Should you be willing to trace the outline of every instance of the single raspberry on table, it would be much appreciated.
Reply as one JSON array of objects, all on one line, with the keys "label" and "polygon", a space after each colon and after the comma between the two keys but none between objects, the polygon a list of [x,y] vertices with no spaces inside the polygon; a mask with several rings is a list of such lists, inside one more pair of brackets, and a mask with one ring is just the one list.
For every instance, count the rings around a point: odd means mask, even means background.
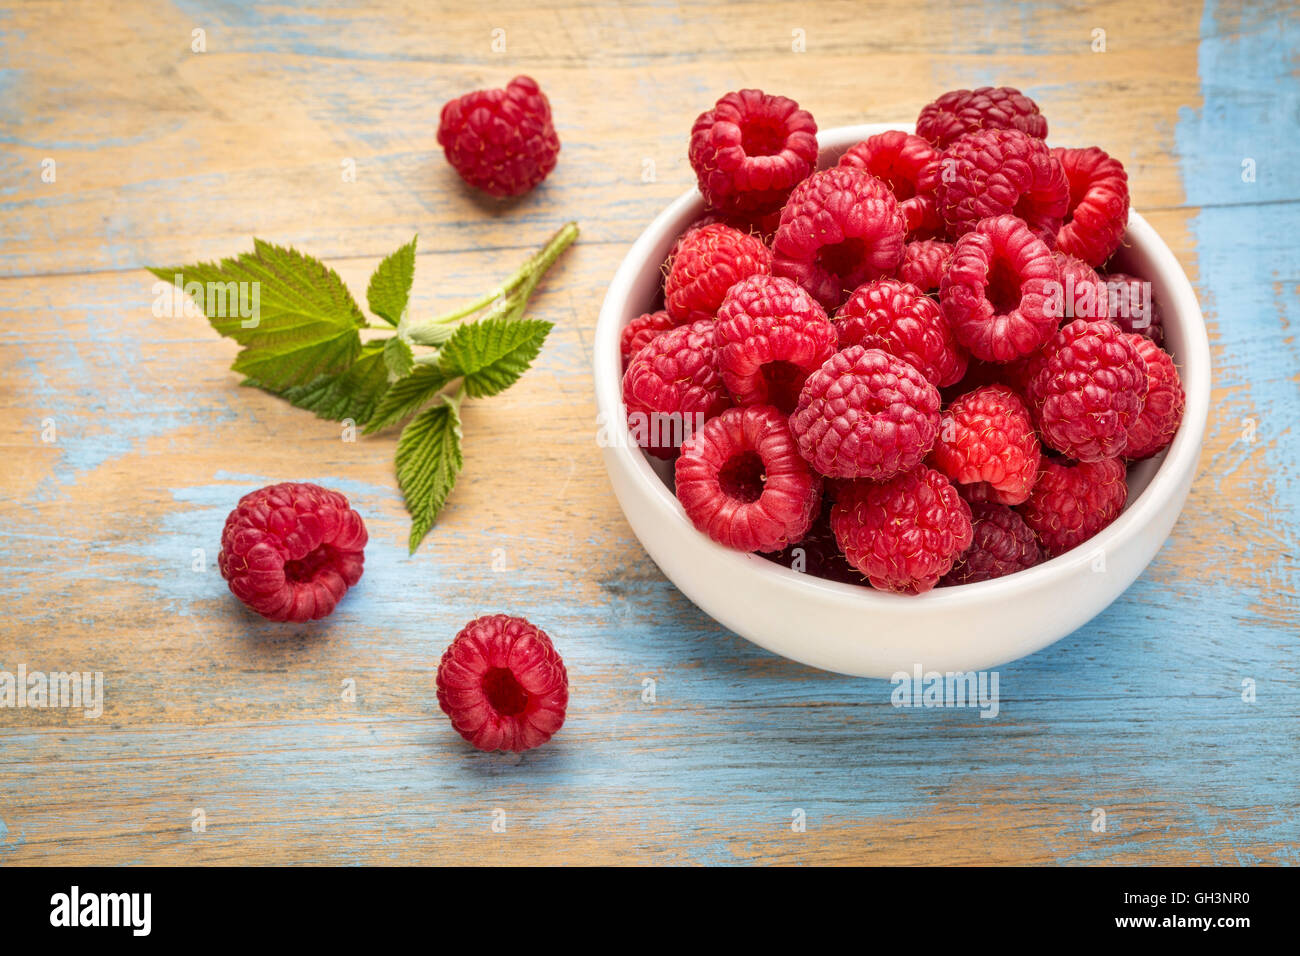
[{"label": "single raspberry on table", "polygon": [[268,486],[243,496],[226,520],[217,564],[231,591],[248,607],[272,621],[302,622],[329,616],[346,591],[362,577],[367,532],[363,521],[344,495],[310,483],[285,483]]},{"label": "single raspberry on table", "polygon": [[947,92],[921,110],[916,126],[917,134],[941,150],[965,134],[987,129],[1015,129],[1041,140],[1046,138],[1048,130],[1047,121],[1033,100],[1013,87],[983,87],[973,90],[962,89]]},{"label": "single raspberry on table", "polygon": [[772,273],[772,253],[759,238],[721,223],[715,223],[690,230],[679,239],[675,251],[668,264],[668,272],[665,282],[665,302],[668,313],[679,323],[713,319],[728,289],[737,282],[752,275]]},{"label": "single raspberry on table", "polygon": [[1051,297],[1059,287],[1060,272],[1050,249],[1018,218],[1008,215],[984,220],[957,242],[940,286],[940,302],[944,314],[958,340],[979,360],[1007,362],[1033,353],[1054,333],[1060,319],[1050,309]]},{"label": "single raspberry on table", "polygon": [[437,137],[449,162],[467,183],[496,197],[518,196],[538,185],[555,167],[560,145],[552,122],[549,102],[533,79],[522,75],[511,80],[506,88],[476,91],[452,100],[443,106]]},{"label": "single raspberry on table", "polygon": [[637,352],[661,333],[676,327],[677,323],[664,310],[642,314],[631,320],[622,332],[620,342],[621,351],[624,367]]},{"label": "single raspberry on table", "polygon": [[927,294],[937,292],[954,248],[953,244],[940,240],[917,240],[906,243],[902,260],[898,269],[898,278],[915,286],[922,292]]},{"label": "single raspberry on table", "polygon": [[1130,202],[1127,175],[1122,164],[1096,146],[1084,149],[1055,148],[1050,151],[1063,170],[1069,186],[1068,207],[1057,235],[1057,245],[1060,250],[1083,260],[1093,267],[1100,267],[1119,246],[1126,228]]},{"label": "single raspberry on table", "polygon": [[817,127],[813,117],[793,100],[751,88],[725,94],[711,109],[699,115],[692,127],[688,156],[707,204],[723,213],[749,215],[777,210],[783,205],[793,187],[813,171],[818,158]]},{"label": "single raspberry on table", "polygon": [[1127,500],[1126,469],[1119,459],[1103,459],[1098,461],[1074,463],[1060,460],[1046,460],[1029,498],[1017,510],[1036,534],[1048,558],[1055,557],[1077,546],[1097,534],[1117,517]]},{"label": "single raspberry on table", "polygon": [[805,536],[819,508],[822,482],[800,455],[792,437],[786,417],[773,406],[753,405],[725,410],[684,443],[675,465],[676,494],[692,523],[715,542],[743,551],[778,551]]},{"label": "single raspberry on table", "polygon": [[1142,356],[1121,330],[1111,322],[1077,319],[1062,327],[1033,359],[1027,371],[1026,395],[1043,441],[1052,448],[1081,462],[1115,458],[1124,452],[1128,428],[1141,412],[1148,385],[1147,368]]},{"label": "single raspberry on table", "polygon": [[869,585],[868,581],[860,571],[848,562],[836,539],[830,524],[830,515],[833,504],[830,495],[831,479],[827,479],[824,485],[822,505],[809,531],[796,542],[777,552],[763,555],[768,560],[809,576],[853,585]]},{"label": "single raspberry on table", "polygon": [[837,162],[839,166],[861,169],[885,182],[897,200],[905,221],[909,238],[930,238],[942,231],[945,225],[939,214],[935,195],[940,171],[939,164],[942,154],[922,138],[902,131],[893,130],[876,134],[848,149]]},{"label": "single raspberry on table", "polygon": [[807,375],[821,366],[836,351],[836,331],[819,303],[793,280],[760,274],[744,280],[731,287],[719,309],[715,329],[719,368],[723,381],[737,405],[772,404],[787,415],[793,410]]},{"label": "single raspberry on table", "polygon": [[924,464],[882,483],[858,481],[842,492],[832,508],[831,522],[836,538],[850,563],[861,571],[877,589],[918,594],[932,589],[972,543],[971,509],[946,477]]},{"label": "single raspberry on table", "polygon": [[568,676],[564,663],[547,634],[523,618],[496,614],[473,619],[460,631],[441,657],[436,679],[438,703],[458,733],[477,749],[521,752],[545,744],[564,724],[568,700]]},{"label": "single raspberry on table", "polygon": [[1123,456],[1132,460],[1148,458],[1164,450],[1173,439],[1181,422],[1185,403],[1185,396],[1173,358],[1145,336],[1126,332],[1126,337],[1145,361],[1148,383],[1145,399],[1141,412],[1129,423]]},{"label": "single raspberry on table", "polygon": [[981,501],[971,503],[972,525],[972,543],[941,583],[945,585],[957,585],[989,580],[1033,567],[1043,560],[1043,554],[1036,535],[1028,526],[1021,515],[1005,504]]},{"label": "single raspberry on table", "polygon": [[927,460],[929,464],[945,474],[951,481],[967,487],[962,491],[969,500],[988,500],[1009,505],[1021,503],[1027,498],[1037,477],[1041,459],[1041,449],[1029,411],[1016,393],[1004,385],[988,385],[974,390],[958,398],[942,413],[938,438]]},{"label": "single raspberry on table", "polygon": [[632,358],[624,374],[623,397],[627,411],[629,432],[638,445],[657,457],[671,459],[682,441],[731,404],[717,366],[714,320],[708,319],[670,329],[655,337]]},{"label": "single raspberry on table", "polygon": [[773,242],[773,273],[796,280],[829,310],[837,308],[853,289],[867,280],[895,272],[902,258],[906,225],[896,199],[884,182],[858,169],[836,167],[812,174],[795,188],[781,213],[781,221]]},{"label": "single raspberry on table", "polygon": [[1150,339],[1158,346],[1163,345],[1164,339],[1162,312],[1154,297],[1151,283],[1125,273],[1113,272],[1102,277],[1107,287],[1109,318],[1124,331],[1140,334]]},{"label": "single raspberry on table", "polygon": [[1082,260],[1057,250],[1054,255],[1060,274],[1060,297],[1053,296],[1050,305],[1054,315],[1065,320],[1074,318],[1097,319],[1109,318],[1109,295],[1105,281],[1101,279],[1092,267]]},{"label": "single raspberry on table", "polygon": [[938,388],[957,383],[965,375],[968,359],[965,349],[958,343],[937,304],[916,287],[897,279],[881,278],[860,286],[839,309],[834,318],[841,348],[857,345],[881,349],[912,364]]},{"label": "single raspberry on table", "polygon": [[790,423],[800,451],[820,474],[830,477],[884,480],[918,465],[932,446],[939,426],[939,392],[916,367],[882,350],[853,346],[835,354],[806,381]]},{"label": "single raspberry on table", "polygon": [[1070,202],[1070,188],[1063,169],[1043,141],[1017,130],[989,129],[966,135],[952,144],[942,160],[937,193],[938,207],[951,235],[959,237],[974,228],[979,221],[991,217],[1014,214],[1045,242],[1053,246]]}]

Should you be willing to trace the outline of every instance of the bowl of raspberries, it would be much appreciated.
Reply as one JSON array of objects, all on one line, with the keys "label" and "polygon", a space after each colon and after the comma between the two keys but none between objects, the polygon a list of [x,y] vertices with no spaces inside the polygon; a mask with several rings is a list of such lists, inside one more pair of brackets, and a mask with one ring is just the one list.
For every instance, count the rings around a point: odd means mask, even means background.
[{"label": "bowl of raspberries", "polygon": [[858,676],[986,669],[1042,649],[1092,619],[1133,583],[1169,536],[1192,484],[1207,416],[1211,374],[1207,334],[1192,287],[1169,247],[1132,207],[1123,163],[1100,148],[1048,145],[1048,122],[1033,100],[1011,87],[951,91],[923,107],[914,125],[864,125],[819,131],[811,114],[789,98],[748,89],[726,94],[694,121],[687,150],[699,185],[667,207],[633,244],[610,285],[598,321],[594,362],[602,451],[613,489],[633,530],[662,571],[706,614],[761,647],[812,666]]}]

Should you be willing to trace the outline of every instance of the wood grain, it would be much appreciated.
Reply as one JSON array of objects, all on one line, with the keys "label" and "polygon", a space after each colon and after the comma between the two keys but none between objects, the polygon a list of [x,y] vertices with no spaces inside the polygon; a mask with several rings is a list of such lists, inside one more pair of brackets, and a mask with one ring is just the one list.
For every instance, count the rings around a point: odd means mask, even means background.
[{"label": "wood grain", "polygon": [[[103,671],[104,713],[0,709],[0,863],[666,862],[671,863],[1294,863],[1300,857],[1296,566],[1300,535],[1297,310],[1297,12],[1286,4],[1147,4],[737,3],[445,5],[97,2],[0,3],[0,597],[0,669]],[[589,364],[597,304],[627,245],[663,205],[693,183],[684,144],[692,118],[725,90],[755,84],[798,98],[824,126],[908,118],[941,90],[987,83],[1017,84],[1042,104],[1057,144],[1100,144],[1127,163],[1135,204],[1161,231],[1195,281],[1212,331],[1217,385],[1201,471],[1184,515],[1150,570],[1100,618],[1048,650],[1001,669],[1001,713],[989,721],[971,711],[894,709],[888,683],[831,677],[770,656],[720,629],[663,579],[624,523],[600,465]],[[405,555],[407,520],[391,469],[396,432],[345,443],[338,427],[239,384],[229,365],[235,350],[201,319],[156,319],[145,267],[234,254],[258,236],[325,257],[359,296],[378,258],[420,233],[413,313],[433,314],[489,287],[569,217],[584,233],[535,295],[533,313],[558,325],[536,367],[508,394],[465,405],[466,471],[436,529],[415,557]],[[221,522],[241,493],[288,478],[317,480],[347,493],[372,530],[365,579],[323,626],[275,627],[241,611],[214,570]],[[432,689],[438,655],[468,617],[493,609],[525,614],[553,634],[573,676],[571,718],[552,745],[518,758],[469,752],[439,713]],[[462,189],[434,142],[441,102],[523,71],[551,96],[563,149],[557,171],[529,198],[488,205]],[[1092,53],[1093,29],[1106,30],[1107,52]],[[206,53],[191,52],[192,30],[205,30]],[[506,30],[506,53],[490,49],[495,28]]]}]

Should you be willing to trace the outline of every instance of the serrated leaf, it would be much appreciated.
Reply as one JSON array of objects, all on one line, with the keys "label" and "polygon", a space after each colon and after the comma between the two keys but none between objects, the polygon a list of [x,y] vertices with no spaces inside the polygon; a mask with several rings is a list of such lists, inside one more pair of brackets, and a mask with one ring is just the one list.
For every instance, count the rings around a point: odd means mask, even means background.
[{"label": "serrated leaf", "polygon": [[391,378],[396,379],[404,378],[411,373],[414,363],[414,355],[411,345],[399,333],[390,338],[384,343],[383,356]]},{"label": "serrated leaf", "polygon": [[393,325],[398,325],[407,306],[414,273],[417,236],[383,260],[372,275],[367,290],[367,300],[370,310]]},{"label": "serrated leaf", "polygon": [[361,346],[357,330],[366,324],[363,315],[338,275],[324,263],[297,251],[255,239],[253,252],[211,263],[201,263],[169,269],[150,269],[157,277],[170,282],[177,275],[216,331],[244,345],[232,367],[276,390],[311,383],[322,375],[343,372],[359,354]]},{"label": "serrated leaf", "polygon": [[371,418],[389,386],[389,375],[385,360],[384,343],[375,342],[363,345],[360,357],[345,372],[322,375],[309,384],[277,389],[253,378],[245,379],[244,385],[260,388],[285,399],[297,407],[313,411],[318,417],[338,421],[350,419],[358,425],[365,425]]},{"label": "serrated leaf", "polygon": [[396,451],[396,473],[412,522],[409,543],[410,553],[414,553],[441,511],[463,465],[461,424],[457,404],[444,396],[441,402],[418,415],[403,429]]},{"label": "serrated leaf", "polygon": [[449,378],[464,377],[465,392],[472,397],[483,397],[497,394],[510,386],[526,371],[539,352],[553,324],[540,320],[522,320],[491,318],[458,326],[452,336],[439,351],[439,365]]},{"label": "serrated leaf", "polygon": [[372,433],[402,420],[417,411],[451,380],[439,367],[431,365],[420,365],[415,367],[410,375],[391,384],[367,425],[366,434]]}]

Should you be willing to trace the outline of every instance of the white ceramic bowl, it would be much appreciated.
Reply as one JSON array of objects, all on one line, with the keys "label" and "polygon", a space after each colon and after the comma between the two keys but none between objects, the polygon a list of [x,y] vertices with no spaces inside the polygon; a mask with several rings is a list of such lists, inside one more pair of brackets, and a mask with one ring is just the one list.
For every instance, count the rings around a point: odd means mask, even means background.
[{"label": "white ceramic bowl", "polygon": [[[1141,574],[1168,536],[1182,508],[1194,476],[1207,417],[1211,378],[1208,337],[1193,289],[1172,252],[1140,214],[1130,213],[1123,259],[1125,270],[1150,280],[1162,310],[1167,346],[1178,364],[1187,399],[1181,430],[1163,455],[1130,468],[1128,503],[1123,513],[1096,537],[1070,552],[1031,569],[991,581],[934,590],[919,596],[896,595],[820,579],[719,545],[694,528],[669,487],[670,471],[627,441],[621,390],[620,332],[627,322],[649,308],[662,278],[660,268],[676,236],[703,211],[703,199],[694,188],[669,205],[637,239],[619,267],[603,301],[595,338],[594,371],[604,459],[615,494],[634,532],[665,575],[700,608],[725,627],[775,653],[815,667],[857,676],[884,678],[915,667],[942,672],[986,669],[1038,651],[1078,628],[1105,609]],[[884,129],[910,129],[905,125],[871,124],[820,131],[821,166],[832,165],[848,146]]]}]

